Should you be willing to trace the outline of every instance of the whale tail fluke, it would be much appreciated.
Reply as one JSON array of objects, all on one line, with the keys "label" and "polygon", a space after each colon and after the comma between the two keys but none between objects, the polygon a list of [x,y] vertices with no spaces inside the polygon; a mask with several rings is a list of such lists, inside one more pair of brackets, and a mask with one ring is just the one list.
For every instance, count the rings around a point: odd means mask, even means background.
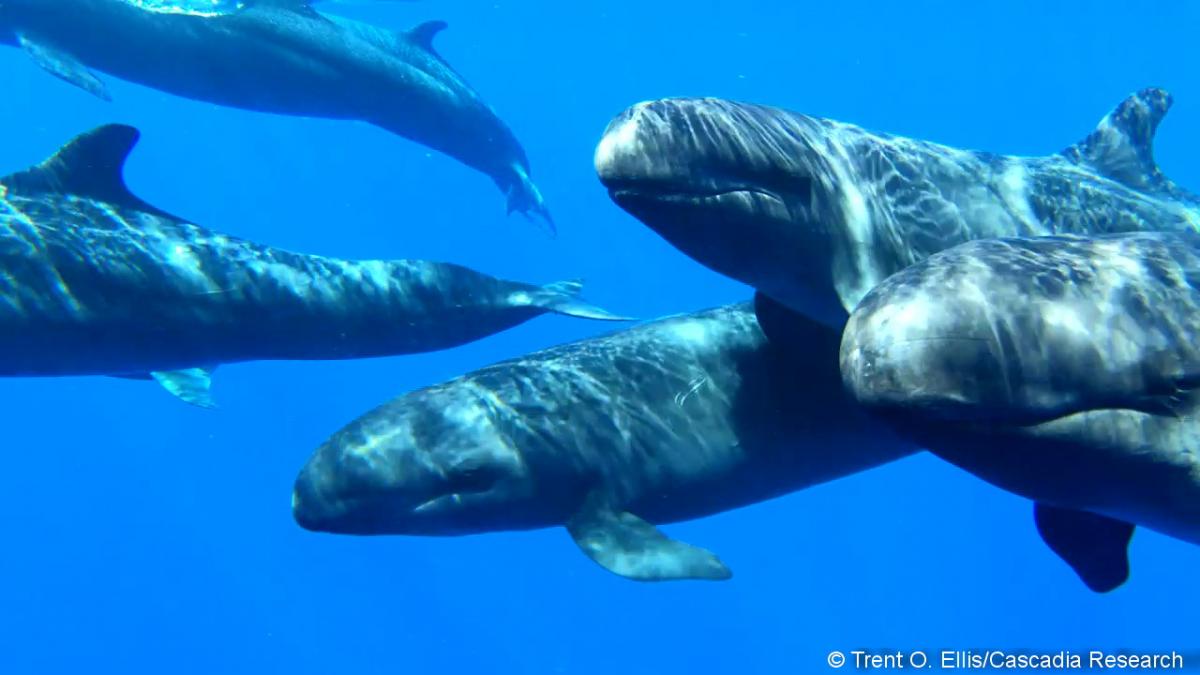
[{"label": "whale tail fluke", "polygon": [[630,321],[635,319],[614,314],[599,307],[583,301],[580,297],[583,285],[579,279],[548,284],[539,288],[531,293],[531,300],[533,305],[558,314],[580,318],[608,321]]},{"label": "whale tail fluke", "polygon": [[515,179],[507,189],[507,211],[509,215],[517,211],[533,222],[535,215],[539,218],[550,236],[557,236],[557,228],[553,218],[547,207],[540,191],[530,178],[527,172],[522,166],[514,164],[513,168]]}]

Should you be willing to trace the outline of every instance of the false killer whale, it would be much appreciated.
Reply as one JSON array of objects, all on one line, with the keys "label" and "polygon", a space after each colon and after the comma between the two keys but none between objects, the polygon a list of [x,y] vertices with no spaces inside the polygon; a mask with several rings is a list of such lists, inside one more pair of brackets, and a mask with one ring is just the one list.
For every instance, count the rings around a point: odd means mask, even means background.
[{"label": "false killer whale", "polygon": [[542,287],[498,279],[455,264],[416,260],[346,260],[285,252],[207,230],[149,205],[128,191],[122,176],[123,163],[139,137],[136,128],[110,124],[77,137],[37,167],[0,178],[0,350],[0,376],[106,375],[155,378],[173,393],[199,405],[209,405],[209,369],[221,363],[269,359],[343,359],[434,351],[473,341],[549,312],[594,319],[620,319],[578,300],[579,283],[565,282]]},{"label": "false killer whale", "polygon": [[838,332],[815,322],[796,321],[791,336],[804,345],[803,358],[766,341],[749,302],[651,322],[610,335],[544,350],[400,396],[351,422],[317,449],[299,474],[293,492],[293,513],[300,526],[315,531],[365,535],[399,534],[452,535],[564,526],[584,553],[609,571],[634,580],[724,579],[732,575],[726,565],[710,551],[668,538],[655,525],[706,516],[761,501],[889,462],[917,449],[865,414],[842,393],[837,365]]},{"label": "false killer whale", "polygon": [[527,155],[509,128],[469,84],[434,50],[433,39],[447,24],[434,20],[403,33],[316,12],[307,0],[242,0],[236,3],[154,2],[147,0],[5,0],[0,3],[0,42],[18,46],[49,72],[106,100],[110,97],[104,84],[91,69],[187,98],[268,113],[364,121],[440,151],[491,177],[508,199],[508,210],[541,215],[552,230],[554,226],[541,194],[531,179]]},{"label": "false killer whale", "polygon": [[861,298],[884,278],[938,251],[968,240],[992,237],[1148,231],[1185,231],[1200,228],[1200,200],[1164,177],[1152,158],[1152,138],[1173,100],[1165,90],[1149,88],[1128,97],[1081,142],[1055,155],[1019,157],[963,150],[920,140],[870,132],[852,125],[764,106],[717,99],[666,99],[633,105],[610,123],[594,154],[597,172],[615,202],[691,257],[716,271],[752,286],[776,302],[839,327]]},{"label": "false killer whale", "polygon": [[1200,233],[1128,233],[1112,235],[990,239],[966,243],[932,256],[885,280],[862,300],[847,323],[839,356],[846,389],[861,405],[936,454],[1001,487],[1034,500],[1037,526],[1044,539],[1097,592],[1120,586],[1130,574],[1125,550],[1136,524],[1200,545],[1200,258]]}]

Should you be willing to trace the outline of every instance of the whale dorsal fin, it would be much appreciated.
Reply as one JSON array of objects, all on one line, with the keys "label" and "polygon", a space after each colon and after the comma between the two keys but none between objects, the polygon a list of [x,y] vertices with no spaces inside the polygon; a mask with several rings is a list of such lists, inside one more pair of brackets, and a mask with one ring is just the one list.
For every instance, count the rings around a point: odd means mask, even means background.
[{"label": "whale dorsal fin", "polygon": [[108,202],[123,202],[133,197],[124,183],[123,170],[125,161],[140,137],[138,130],[127,125],[109,124],[86,132],[67,142],[53,155],[34,167],[3,179],[3,183],[12,191],[30,193],[62,193],[96,198]]},{"label": "whale dorsal fin", "polygon": [[433,40],[437,35],[448,27],[448,23],[441,20],[433,20],[418,25],[407,32],[407,36],[412,43],[437,56],[437,53],[433,45]]},{"label": "whale dorsal fin", "polygon": [[73,195],[139,210],[174,219],[179,219],[148,204],[130,192],[124,181],[123,172],[126,160],[141,135],[136,128],[127,125],[109,124],[79,135],[64,145],[52,156],[32,168],[0,178],[0,183],[11,192],[24,195],[51,194]]},{"label": "whale dorsal fin", "polygon": [[1153,155],[1153,139],[1158,126],[1173,103],[1173,98],[1167,91],[1157,88],[1146,88],[1128,97],[1100,121],[1095,130],[1084,140],[1065,149],[1062,154],[1070,160],[1087,166],[1107,177],[1141,190],[1172,192],[1176,189],[1158,168]]},{"label": "whale dorsal fin", "polygon": [[241,5],[243,8],[253,6],[271,6],[303,12],[307,12],[312,10],[312,4],[313,0],[241,0]]},{"label": "whale dorsal fin", "polygon": [[261,7],[266,7],[270,6],[292,11],[297,13],[316,18],[326,19],[311,6],[314,0],[242,0],[241,7],[244,10],[248,8],[256,6]]},{"label": "whale dorsal fin", "polygon": [[424,51],[436,59],[446,68],[457,76],[462,77],[449,62],[445,60],[433,45],[434,38],[448,27],[448,22],[440,20],[432,20],[418,25],[407,31],[398,34],[407,39],[409,43]]}]

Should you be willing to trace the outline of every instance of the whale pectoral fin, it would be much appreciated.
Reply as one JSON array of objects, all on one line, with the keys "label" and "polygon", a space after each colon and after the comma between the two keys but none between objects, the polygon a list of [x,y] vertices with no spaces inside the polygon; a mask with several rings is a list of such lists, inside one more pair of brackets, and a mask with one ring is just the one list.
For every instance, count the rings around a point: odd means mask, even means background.
[{"label": "whale pectoral fin", "polygon": [[1035,503],[1034,515],[1038,531],[1047,545],[1072,568],[1090,590],[1100,593],[1111,592],[1126,582],[1130,572],[1127,549],[1135,528],[1132,524],[1093,513]]},{"label": "whale pectoral fin", "polygon": [[763,333],[771,343],[787,350],[797,350],[802,349],[809,353],[814,349],[822,349],[826,353],[833,354],[835,363],[841,337],[840,331],[833,331],[827,326],[778,302],[760,291],[755,291],[754,306],[756,320]]},{"label": "whale pectoral fin", "polygon": [[670,539],[651,524],[629,512],[618,512],[606,506],[587,506],[567,523],[567,529],[576,543],[588,557],[609,571],[629,579],[640,581],[657,581],[691,579],[714,580],[728,580],[733,574],[712,552]]},{"label": "whale pectoral fin", "polygon": [[150,373],[151,377],[170,393],[188,403],[205,408],[213,408],[217,407],[210,391],[211,385],[211,374],[214,368],[202,368],[198,367],[174,371],[155,371]]},{"label": "whale pectoral fin", "polygon": [[756,321],[766,337],[773,343],[788,345],[793,342],[793,326],[798,322],[802,325],[810,320],[803,317],[760,291],[756,291],[754,295],[754,306]]},{"label": "whale pectoral fin", "polygon": [[68,54],[58,49],[30,38],[19,34],[18,39],[21,47],[40,67],[63,80],[72,84],[106,101],[113,100],[104,83],[80,63]]}]

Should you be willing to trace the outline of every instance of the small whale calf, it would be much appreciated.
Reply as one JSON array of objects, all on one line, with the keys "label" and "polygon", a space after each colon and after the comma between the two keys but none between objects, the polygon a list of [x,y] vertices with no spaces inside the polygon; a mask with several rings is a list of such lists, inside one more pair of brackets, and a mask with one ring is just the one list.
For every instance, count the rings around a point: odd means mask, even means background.
[{"label": "small whale calf", "polygon": [[464,344],[551,312],[592,319],[621,319],[578,300],[579,283],[567,282],[542,287],[495,278],[457,265],[417,260],[357,261],[290,253],[209,231],[151,206],[129,192],[122,178],[123,163],[139,137],[136,128],[110,124],[78,137],[37,167],[0,178],[0,367],[0,376],[105,375],[154,378],[175,394],[197,405],[209,405],[209,370],[218,364],[265,359],[343,359],[433,351]]},{"label": "small whale calf", "polygon": [[634,105],[611,122],[595,152],[596,171],[616,202],[685,253],[717,272],[748,284],[795,311],[840,327],[860,299],[884,278],[932,254],[964,241],[991,237],[1148,231],[1184,231],[1200,228],[1200,199],[1165,179],[1152,158],[1152,135],[1173,101],[1166,91],[1148,88],[1126,99],[1084,140],[1055,155],[1026,158],[962,150],[925,141],[869,132],[856,126],[763,106],[716,99],[666,99]]},{"label": "small whale calf", "polygon": [[798,321],[791,336],[804,350],[780,349],[766,341],[749,302],[648,323],[609,336],[563,345],[488,367],[443,384],[411,392],[373,410],[336,433],[313,454],[296,481],[293,500],[294,519],[307,529],[334,533],[452,535],[564,526],[585,554],[611,572],[634,580],[725,579],[732,573],[711,551],[667,538],[655,525],[706,516],[757,502],[892,461],[917,450],[882,424],[873,421],[842,393],[837,362],[838,332],[815,322]]},{"label": "small whale calf", "polygon": [[856,401],[938,455],[996,485],[1036,501],[1036,521],[1043,538],[1095,591],[1111,591],[1128,577],[1126,546],[1136,524],[1200,545],[1200,233],[1129,233],[1088,237],[1068,236],[982,240],[951,247],[887,279],[865,297],[848,320],[839,355],[846,388]]},{"label": "small whale calf", "polygon": [[440,151],[491,177],[508,199],[508,211],[541,215],[552,230],[554,225],[537,186],[531,181],[529,161],[514,134],[468,83],[434,50],[433,39],[447,24],[431,21],[406,32],[396,32],[316,12],[307,0],[241,0],[207,5],[196,1],[167,3],[141,0],[5,0],[0,3],[0,42],[20,47],[45,70],[107,101],[110,97],[104,84],[90,68],[186,98],[255,111],[302,116],[363,121]]}]

